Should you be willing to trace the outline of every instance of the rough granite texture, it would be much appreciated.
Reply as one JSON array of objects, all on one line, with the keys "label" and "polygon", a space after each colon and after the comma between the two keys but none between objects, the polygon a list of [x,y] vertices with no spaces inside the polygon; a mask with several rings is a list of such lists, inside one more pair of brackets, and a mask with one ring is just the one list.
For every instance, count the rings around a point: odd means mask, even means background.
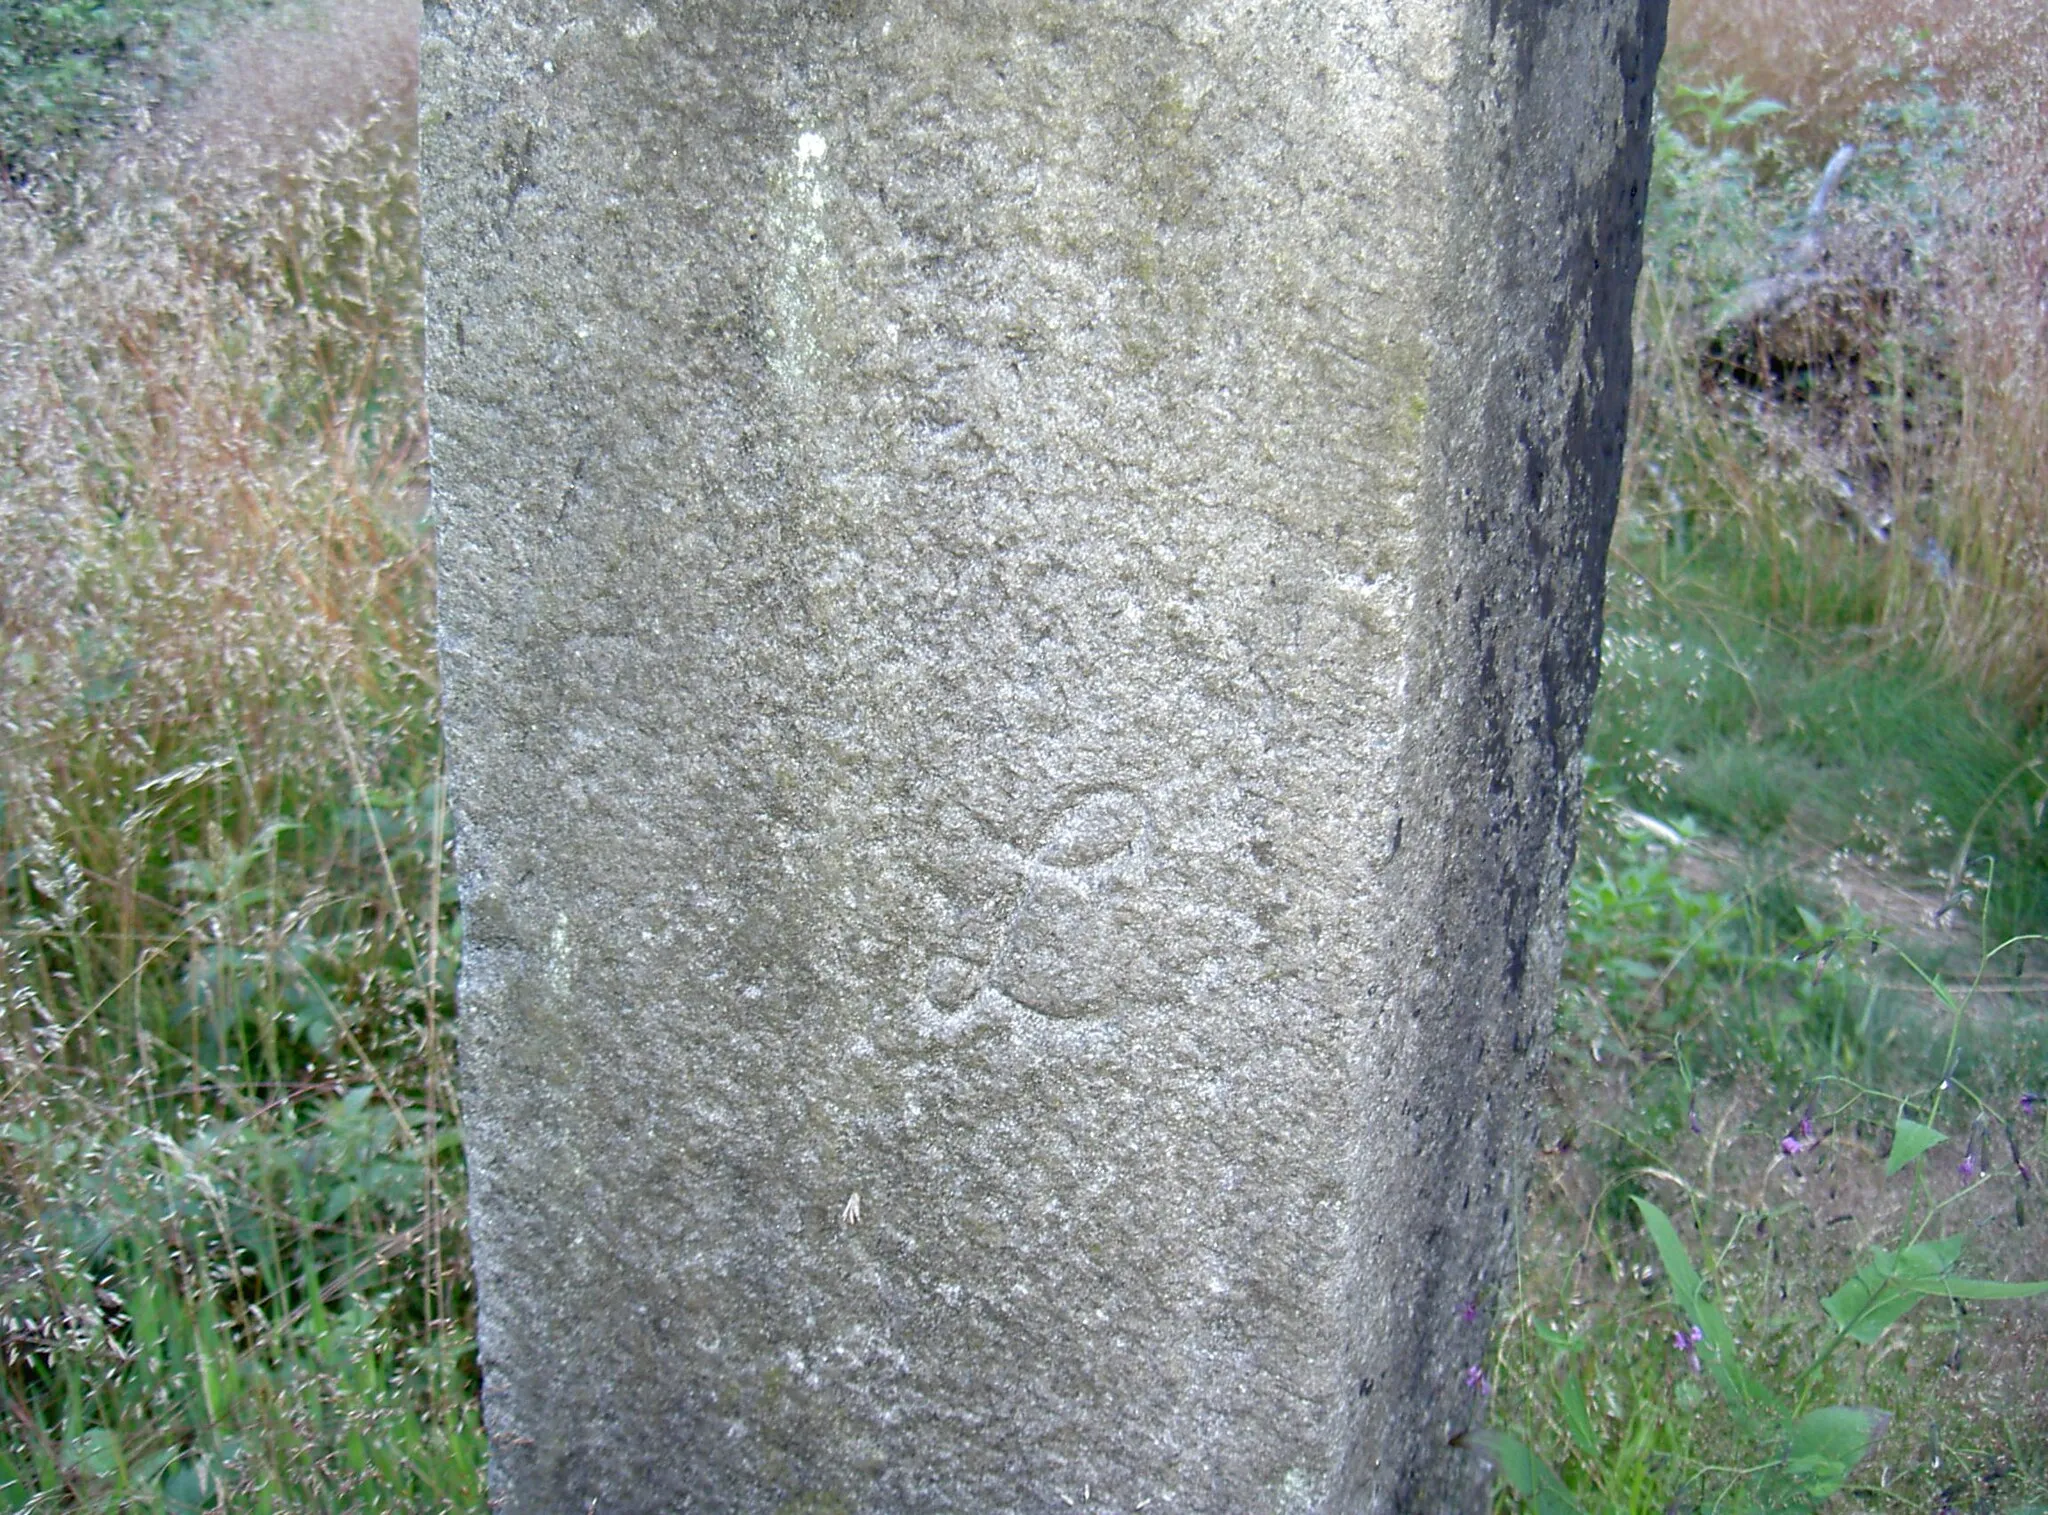
[{"label": "rough granite texture", "polygon": [[1535,1068],[1552,1003],[1620,455],[1660,0],[926,0],[430,0],[424,56],[431,395],[446,700],[466,924],[461,1033],[493,1492],[512,1515],[1438,1512],[1481,1509],[1484,1468],[1446,1440],[1479,1412],[1466,1381],[1508,1267]]}]

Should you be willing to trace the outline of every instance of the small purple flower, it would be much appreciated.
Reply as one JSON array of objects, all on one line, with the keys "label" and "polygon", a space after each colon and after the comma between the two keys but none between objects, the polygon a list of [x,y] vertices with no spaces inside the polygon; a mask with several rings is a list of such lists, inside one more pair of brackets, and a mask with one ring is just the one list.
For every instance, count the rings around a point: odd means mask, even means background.
[{"label": "small purple flower", "polygon": [[1787,1156],[1796,1156],[1806,1150],[1806,1145],[1798,1137],[1788,1134],[1780,1143],[1781,1152]]},{"label": "small purple flower", "polygon": [[1973,1150],[1966,1153],[1962,1161],[1958,1164],[1957,1171],[1962,1178],[1967,1179],[1974,1177],[1978,1170],[1978,1162],[1976,1154]]},{"label": "small purple flower", "polygon": [[1464,1370],[1463,1380],[1466,1387],[1484,1396],[1492,1394],[1492,1387],[1481,1367],[1476,1364]]},{"label": "small purple flower", "polygon": [[1804,1145],[1810,1147],[1815,1142],[1815,1132],[1811,1117],[1802,1117],[1800,1124],[1800,1136]]},{"label": "small purple flower", "polygon": [[1690,1330],[1675,1330],[1673,1337],[1674,1348],[1685,1353],[1692,1371],[1698,1373],[1703,1370],[1696,1350],[1703,1339],[1703,1329],[1695,1324]]},{"label": "small purple flower", "polygon": [[1464,1302],[1460,1307],[1458,1312],[1459,1318],[1463,1323],[1468,1324],[1475,1323],[1479,1316],[1479,1305],[1477,1299],[1473,1297]]},{"label": "small purple flower", "polygon": [[2020,1106],[2023,1114],[2030,1116],[2036,1113],[2037,1109],[2044,1103],[2043,1096],[2030,1092],[2022,1095],[2020,1099]]}]

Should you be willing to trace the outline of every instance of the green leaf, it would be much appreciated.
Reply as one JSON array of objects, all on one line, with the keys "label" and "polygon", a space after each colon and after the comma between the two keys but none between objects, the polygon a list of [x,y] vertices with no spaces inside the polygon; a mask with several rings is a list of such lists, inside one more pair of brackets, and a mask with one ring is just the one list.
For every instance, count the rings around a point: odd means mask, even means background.
[{"label": "green leaf", "polygon": [[198,1515],[214,1502],[214,1497],[218,1492],[218,1482],[213,1476],[207,1460],[202,1458],[196,1461],[181,1461],[165,1478],[162,1485],[165,1506],[170,1515]]},{"label": "green leaf", "polygon": [[1654,1203],[1636,1195],[1634,1200],[1656,1247],[1679,1303],[1689,1316],[1701,1286],[1701,1280],[1669,1217]]},{"label": "green leaf", "polygon": [[330,1224],[342,1218],[362,1198],[360,1186],[352,1183],[345,1183],[336,1187],[328,1197],[321,1213],[321,1222]]},{"label": "green leaf", "polygon": [[1933,1127],[1907,1118],[1902,1113],[1897,1117],[1892,1145],[1886,1168],[1887,1177],[1895,1175],[1900,1169],[1947,1139],[1944,1133]]},{"label": "green leaf", "polygon": [[1554,1326],[1540,1320],[1530,1322],[1535,1334],[1544,1342],[1564,1352],[1575,1353],[1589,1350],[1591,1343],[1586,1337],[1569,1334],[1559,1330]]},{"label": "green leaf", "polygon": [[1920,1296],[1898,1283],[1898,1255],[1884,1249],[1872,1248],[1871,1260],[1862,1265],[1844,1284],[1822,1301],[1822,1308],[1837,1327],[1851,1339],[1865,1346],[1874,1344],[1885,1329],[1913,1308]]},{"label": "green leaf", "polygon": [[1655,1245],[1681,1311],[1701,1330],[1702,1338],[1697,1351],[1702,1364],[1738,1415],[1753,1411],[1772,1417],[1780,1410],[1772,1393],[1741,1365],[1731,1329],[1717,1306],[1702,1296],[1702,1282],[1670,1218],[1655,1204],[1639,1196],[1633,1197]]},{"label": "green leaf", "polygon": [[1521,1438],[1509,1432],[1492,1430],[1478,1430],[1465,1433],[1458,1440],[1493,1460],[1501,1476],[1518,1495],[1533,1502],[1538,1515],[1583,1515],[1559,1477]]},{"label": "green leaf", "polygon": [[1911,1245],[1897,1253],[1899,1275],[1904,1280],[1935,1278],[1949,1273],[1959,1262],[1965,1240],[1960,1234]]},{"label": "green leaf", "polygon": [[1601,1451],[1601,1440],[1594,1428],[1588,1409],[1584,1389],[1575,1373],[1561,1385],[1558,1397],[1559,1408],[1567,1430],[1580,1453],[1590,1461],[1597,1461]]},{"label": "green leaf", "polygon": [[1964,1299],[2009,1299],[2033,1297],[2048,1293],[2048,1281],[2011,1283],[1958,1277],[1944,1277],[1931,1280],[1912,1280],[1907,1285],[1922,1294]]},{"label": "green leaf", "polygon": [[1960,1235],[1914,1244],[1896,1253],[1872,1247],[1870,1260],[1823,1302],[1824,1311],[1850,1338],[1864,1345],[1873,1345],[1881,1333],[1927,1296],[1974,1299],[2028,1298],[2048,1293],[2048,1282],[2009,1283],[1954,1276],[1965,1243]]},{"label": "green leaf", "polygon": [[1833,1406],[1809,1412],[1793,1423],[1787,1445],[1785,1471],[1809,1497],[1820,1500],[1836,1492],[1890,1426],[1891,1417],[1883,1411],[1863,1407]]},{"label": "green leaf", "polygon": [[1726,123],[1730,128],[1750,125],[1757,121],[1787,111],[1786,105],[1771,99],[1764,98],[1753,101],[1732,115]]},{"label": "green leaf", "polygon": [[94,1427],[71,1438],[64,1446],[62,1464],[67,1469],[81,1471],[93,1477],[105,1478],[117,1475],[123,1464],[120,1441],[112,1430]]}]

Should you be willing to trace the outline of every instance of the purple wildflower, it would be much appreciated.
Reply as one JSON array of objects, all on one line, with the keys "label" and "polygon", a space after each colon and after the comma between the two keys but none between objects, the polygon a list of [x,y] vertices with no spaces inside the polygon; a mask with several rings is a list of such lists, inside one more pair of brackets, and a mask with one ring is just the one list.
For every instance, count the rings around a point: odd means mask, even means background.
[{"label": "purple wildflower", "polygon": [[1975,1150],[1967,1151],[1962,1161],[1958,1164],[1957,1171],[1962,1178],[1967,1179],[1974,1177],[1979,1168]]},{"label": "purple wildflower", "polygon": [[2022,1094],[2020,1101],[2020,1106],[2023,1114],[2030,1116],[2036,1113],[2037,1109],[2044,1103],[2043,1096],[2030,1092]]},{"label": "purple wildflower", "polygon": [[1464,1302],[1460,1307],[1458,1312],[1460,1320],[1466,1324],[1474,1323],[1479,1317],[1479,1305],[1477,1299],[1473,1297]]},{"label": "purple wildflower", "polygon": [[1696,1350],[1703,1339],[1703,1329],[1695,1324],[1690,1330],[1674,1330],[1673,1343],[1675,1349],[1685,1352],[1692,1371],[1698,1373],[1703,1370]]},{"label": "purple wildflower", "polygon": [[1810,1147],[1815,1141],[1815,1130],[1810,1116],[1801,1118],[1799,1131],[1803,1144]]},{"label": "purple wildflower", "polygon": [[1780,1143],[1781,1152],[1787,1156],[1796,1156],[1806,1150],[1806,1145],[1796,1136],[1788,1134]]},{"label": "purple wildflower", "polygon": [[1465,1370],[1463,1378],[1466,1387],[1484,1396],[1492,1394],[1492,1387],[1481,1367],[1476,1364]]}]

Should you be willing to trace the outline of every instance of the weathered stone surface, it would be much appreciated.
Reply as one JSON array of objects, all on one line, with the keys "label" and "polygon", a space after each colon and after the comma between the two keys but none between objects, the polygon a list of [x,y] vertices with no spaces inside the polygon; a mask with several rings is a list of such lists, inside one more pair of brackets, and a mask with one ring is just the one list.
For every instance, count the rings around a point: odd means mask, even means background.
[{"label": "weathered stone surface", "polygon": [[1360,0],[1356,3],[469,0],[429,5],[424,102],[432,396],[446,694],[466,916],[462,1033],[484,1371],[496,1493],[511,1512],[1429,1511],[1477,1507],[1482,1470],[1445,1440],[1476,1411],[1464,1381],[1506,1266],[1533,1061],[1550,1008],[1621,436],[1658,0]]}]

